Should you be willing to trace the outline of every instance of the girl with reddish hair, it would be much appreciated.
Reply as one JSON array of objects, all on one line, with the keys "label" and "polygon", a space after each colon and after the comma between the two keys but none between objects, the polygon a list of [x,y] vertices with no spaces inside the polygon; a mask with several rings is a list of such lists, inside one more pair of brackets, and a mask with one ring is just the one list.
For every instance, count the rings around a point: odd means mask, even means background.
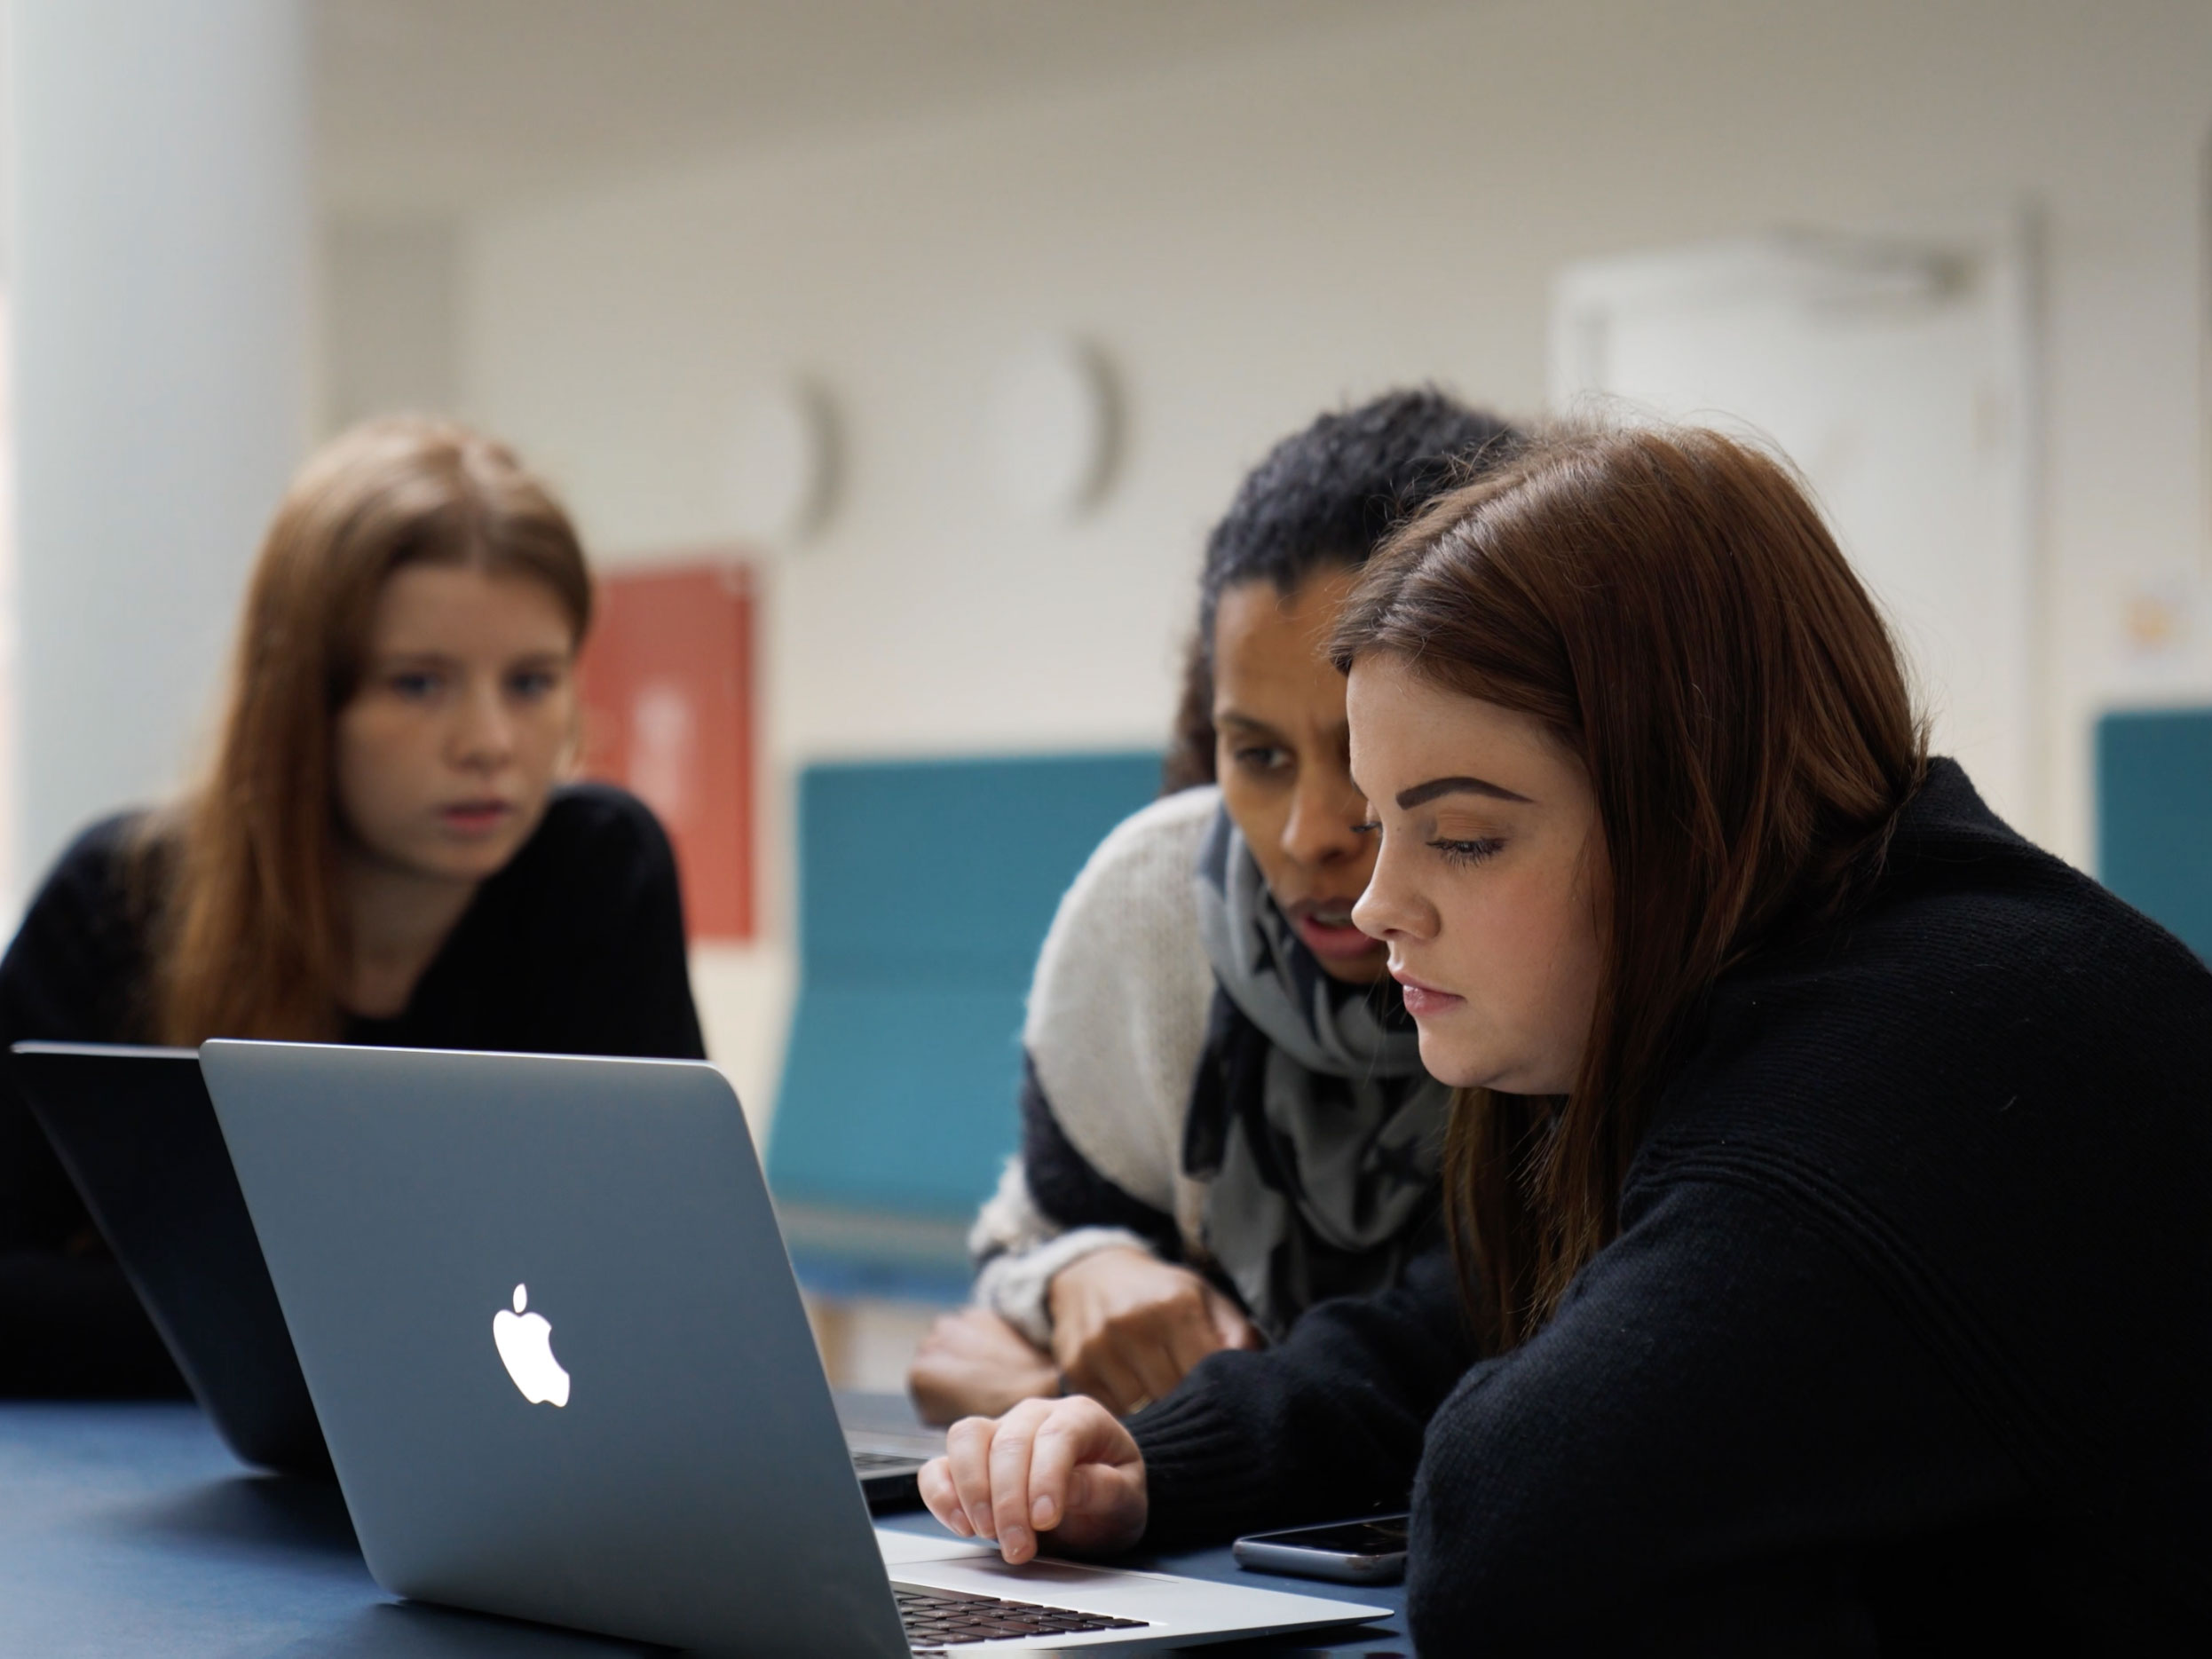
[{"label": "girl with reddish hair", "polygon": [[196,1046],[209,1036],[687,1058],[704,1055],[689,986],[677,876],[666,835],[644,805],[617,789],[566,784],[580,731],[573,664],[591,617],[592,582],[575,531],[551,492],[501,443],[446,422],[398,417],[356,427],[308,460],[277,509],[249,581],[219,738],[206,777],[172,805],[110,818],[84,831],[44,881],[0,968],[0,1393],[107,1394],[177,1390],[180,1379],[7,1075],[6,1044],[25,1039]]}]

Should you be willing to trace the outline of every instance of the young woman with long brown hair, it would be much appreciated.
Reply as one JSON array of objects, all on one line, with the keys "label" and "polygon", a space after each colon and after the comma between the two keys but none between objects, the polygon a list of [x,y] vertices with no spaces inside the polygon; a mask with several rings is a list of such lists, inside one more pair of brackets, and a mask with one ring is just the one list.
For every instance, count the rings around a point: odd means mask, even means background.
[{"label": "young woman with long brown hair", "polygon": [[[0,969],[0,1045],[26,1039],[195,1045],[211,1036],[687,1057],[704,1055],[689,987],[676,873],[665,835],[641,803],[609,787],[560,786],[580,736],[573,663],[591,616],[591,580],[577,535],[553,495],[502,445],[449,423],[395,418],[355,428],[307,462],[276,512],[249,585],[218,742],[206,778],[171,808],[111,818],[84,832],[45,881]],[[176,1386],[173,1371],[36,1126],[0,1074],[0,1389],[13,1392],[126,1392]]]},{"label": "young woman with long brown hair", "polygon": [[1126,1426],[1086,1401],[1037,1402],[960,1426],[922,1485],[939,1517],[1026,1559],[1043,1530],[1074,1550],[1185,1540],[1411,1504],[1409,1616],[1420,1651],[2201,1651],[2212,1639],[2212,976],[2173,937],[1995,819],[1955,762],[1929,759],[1890,635],[1799,486],[1774,461],[1710,432],[1637,430],[1559,436],[1432,508],[1376,557],[1335,637],[1349,677],[1353,763],[1380,848],[1356,920],[1386,946],[1430,1070],[1457,1087],[1445,1176],[1458,1263],[1377,1296],[1323,1305],[1269,1353],[1217,1355]]}]

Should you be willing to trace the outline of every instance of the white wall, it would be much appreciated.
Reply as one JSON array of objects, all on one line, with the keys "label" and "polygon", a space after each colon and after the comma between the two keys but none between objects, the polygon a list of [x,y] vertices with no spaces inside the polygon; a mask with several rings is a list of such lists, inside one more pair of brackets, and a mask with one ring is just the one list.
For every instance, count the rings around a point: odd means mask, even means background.
[{"label": "white wall", "polygon": [[211,688],[234,624],[240,589],[267,518],[310,430],[312,273],[304,19],[299,0],[213,0],[194,7],[133,5],[123,0],[13,0],[5,132],[12,185],[12,411],[16,485],[20,864],[0,880],[30,889],[67,840],[91,818],[168,793],[197,755]]},{"label": "white wall", "polygon": [[454,225],[444,217],[344,222],[325,228],[327,349],[320,413],[327,436],[370,416],[398,412],[438,413],[451,409],[455,397],[457,241]]},{"label": "white wall", "polygon": [[[1945,209],[2035,208],[2046,250],[2046,502],[2057,784],[2037,833],[2071,857],[2090,857],[2087,731],[2102,700],[2212,687],[2203,512],[2199,165],[2212,118],[2212,7],[2184,0],[1867,0],[1851,7],[1759,0],[1534,0],[1285,46],[1246,61],[767,158],[742,157],[477,220],[462,236],[462,401],[562,480],[601,553],[611,559],[724,540],[714,453],[731,399],[759,378],[803,370],[840,398],[849,442],[842,505],[818,543],[775,564],[768,584],[769,943],[702,964],[715,1052],[758,1104],[772,1084],[786,997],[783,785],[793,764],[818,755],[1156,742],[1165,726],[1203,529],[1264,446],[1324,405],[1426,376],[1513,411],[1541,402],[1548,283],[1566,260],[1781,225],[1850,226]],[[1094,520],[1046,533],[1006,519],[984,495],[974,431],[992,365],[1034,329],[1086,332],[1121,367],[1132,416],[1123,481]],[[2163,651],[2129,645],[2147,604],[2196,628]]]}]

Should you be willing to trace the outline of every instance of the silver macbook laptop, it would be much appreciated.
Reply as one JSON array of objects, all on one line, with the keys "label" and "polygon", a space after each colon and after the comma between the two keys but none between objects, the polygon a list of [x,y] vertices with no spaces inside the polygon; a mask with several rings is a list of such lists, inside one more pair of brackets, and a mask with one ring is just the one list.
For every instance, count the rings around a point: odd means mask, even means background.
[{"label": "silver macbook laptop", "polygon": [[[12,1046],[17,1082],[198,1400],[240,1458],[282,1471],[328,1478],[329,1467],[322,1436],[205,1087],[196,1050],[25,1040]],[[873,1420],[844,1426],[849,1452],[873,1512],[918,1507],[917,1472],[943,1445],[941,1433]]]},{"label": "silver macbook laptop", "polygon": [[1242,1586],[1050,1560],[1008,1568],[986,1544],[873,1529],[855,1476],[740,1110],[721,1073],[699,1063],[559,1058],[214,1041],[201,1050],[204,1075],[371,1573],[402,1595],[708,1651],[879,1658],[944,1648],[1158,1647],[1366,1622],[1388,1609]]}]

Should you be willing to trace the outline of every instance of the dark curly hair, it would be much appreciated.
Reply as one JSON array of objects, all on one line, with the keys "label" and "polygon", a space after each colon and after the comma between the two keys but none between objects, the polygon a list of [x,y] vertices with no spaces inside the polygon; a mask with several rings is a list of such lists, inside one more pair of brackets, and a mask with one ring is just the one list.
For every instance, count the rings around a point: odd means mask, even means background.
[{"label": "dark curly hair", "polygon": [[1468,407],[1434,387],[1391,391],[1349,410],[1328,413],[1280,443],[1245,477],[1228,510],[1209,535],[1201,578],[1198,626],[1189,650],[1183,687],[1162,778],[1168,793],[1216,779],[1212,652],[1215,617],[1221,594],[1231,586],[1263,579],[1287,595],[1319,568],[1360,566],[1388,531],[1448,489],[1478,476],[1517,447],[1521,434],[1493,415]]}]

